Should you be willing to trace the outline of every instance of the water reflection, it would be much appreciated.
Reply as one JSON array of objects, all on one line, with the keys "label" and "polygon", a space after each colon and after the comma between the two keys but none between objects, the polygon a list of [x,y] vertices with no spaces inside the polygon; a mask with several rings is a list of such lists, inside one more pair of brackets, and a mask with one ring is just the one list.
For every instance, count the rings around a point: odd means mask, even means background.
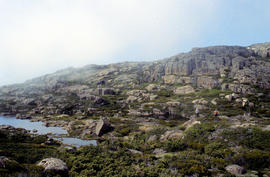
[{"label": "water reflection", "polygon": [[48,127],[44,126],[42,122],[32,122],[29,120],[16,119],[15,117],[6,117],[0,116],[0,125],[8,125],[12,126],[16,128],[23,128],[27,130],[33,131],[37,130],[36,134],[52,134],[52,137],[55,139],[60,141],[64,144],[65,144],[77,147],[89,145],[97,145],[97,144],[96,140],[83,140],[78,138],[66,137],[58,137],[61,135],[67,135],[68,132],[62,128],[60,127]]}]

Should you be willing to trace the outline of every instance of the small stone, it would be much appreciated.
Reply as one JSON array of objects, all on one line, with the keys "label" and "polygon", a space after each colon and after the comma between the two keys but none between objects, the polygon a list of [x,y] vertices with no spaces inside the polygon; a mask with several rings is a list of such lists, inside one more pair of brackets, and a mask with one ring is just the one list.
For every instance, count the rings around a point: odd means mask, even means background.
[{"label": "small stone", "polygon": [[230,94],[231,95],[226,95],[225,98],[229,101],[231,102],[233,98],[234,97]]}]

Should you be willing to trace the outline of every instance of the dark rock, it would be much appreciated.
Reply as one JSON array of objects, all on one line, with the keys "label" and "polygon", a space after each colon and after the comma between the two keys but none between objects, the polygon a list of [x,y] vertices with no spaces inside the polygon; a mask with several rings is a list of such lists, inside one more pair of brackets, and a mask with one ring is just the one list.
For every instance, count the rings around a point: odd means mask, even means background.
[{"label": "dark rock", "polygon": [[10,160],[10,159],[4,156],[0,156],[0,170],[1,168],[4,169],[9,169],[13,170],[15,169],[19,170],[21,167],[18,162],[14,161],[15,160]]},{"label": "dark rock", "polygon": [[96,128],[96,134],[97,136],[101,136],[105,133],[109,132],[112,128],[111,124],[109,122],[106,118],[101,118],[98,122]]}]

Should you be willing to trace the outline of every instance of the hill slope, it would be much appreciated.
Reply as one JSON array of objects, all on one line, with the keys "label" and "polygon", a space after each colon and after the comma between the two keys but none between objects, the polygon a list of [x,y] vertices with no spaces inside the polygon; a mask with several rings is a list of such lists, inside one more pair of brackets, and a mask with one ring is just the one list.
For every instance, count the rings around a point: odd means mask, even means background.
[{"label": "hill slope", "polygon": [[[87,139],[101,139],[105,142],[96,147],[88,147],[78,150],[68,150],[62,151],[53,146],[48,145],[51,156],[60,157],[68,163],[69,172],[71,176],[111,176],[115,175],[124,176],[222,176],[239,175],[245,173],[244,176],[266,176],[270,174],[270,121],[270,60],[269,55],[270,43],[252,45],[248,47],[232,46],[219,46],[193,49],[189,52],[153,62],[130,62],[107,65],[90,65],[80,68],[70,68],[30,80],[24,83],[0,88],[0,114],[5,115],[15,115],[19,118],[25,118],[45,122],[47,126],[62,126],[69,132],[70,136],[77,136]],[[30,164],[47,154],[39,154],[40,147],[46,146],[25,140],[17,134],[8,133],[0,128],[0,140],[3,147],[0,147],[0,155],[5,155],[23,164]],[[27,152],[33,154],[39,153],[32,158],[23,153],[17,152],[16,147],[24,147],[26,142],[34,150]],[[196,108],[200,112],[195,115]],[[10,149],[6,149],[8,144]],[[1,131],[5,132],[2,136]]]}]

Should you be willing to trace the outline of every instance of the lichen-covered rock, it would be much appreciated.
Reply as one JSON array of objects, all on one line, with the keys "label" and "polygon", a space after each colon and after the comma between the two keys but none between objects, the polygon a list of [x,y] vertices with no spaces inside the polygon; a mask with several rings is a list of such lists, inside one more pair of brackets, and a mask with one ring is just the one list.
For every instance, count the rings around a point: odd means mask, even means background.
[{"label": "lichen-covered rock", "polygon": [[240,165],[232,164],[234,165],[229,165],[225,167],[226,171],[234,175],[240,175],[244,173],[245,171],[244,167],[238,166]]},{"label": "lichen-covered rock", "polygon": [[46,172],[52,171],[55,172],[67,173],[68,172],[68,168],[66,164],[66,163],[59,159],[55,158],[47,158],[42,160],[36,165],[43,167]]}]

